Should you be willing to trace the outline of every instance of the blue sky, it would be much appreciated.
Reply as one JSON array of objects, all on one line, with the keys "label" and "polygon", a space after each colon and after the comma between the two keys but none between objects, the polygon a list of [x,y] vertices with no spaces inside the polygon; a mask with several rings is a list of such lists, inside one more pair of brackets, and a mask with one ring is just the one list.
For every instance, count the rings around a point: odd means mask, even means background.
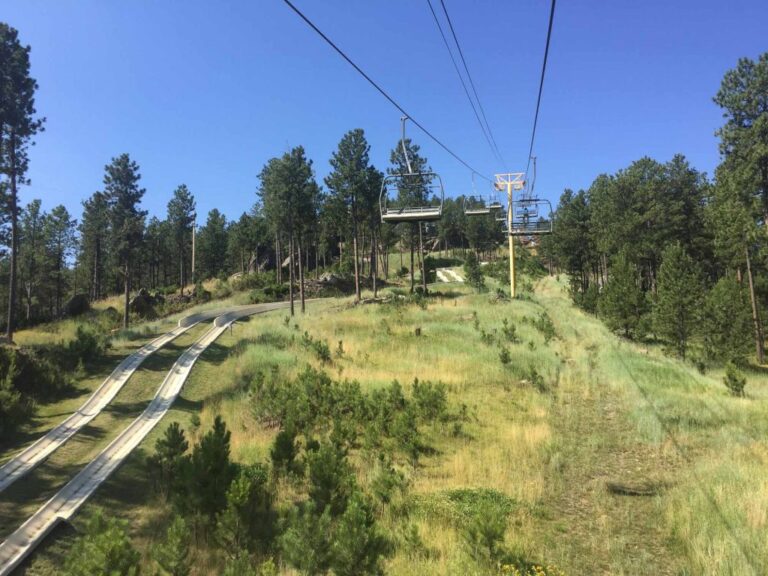
[{"label": "blue sky", "polygon": [[[399,135],[399,113],[279,0],[203,2],[199,1],[4,0],[0,18],[18,29],[23,42],[32,46],[32,70],[40,85],[36,106],[48,122],[31,153],[31,185],[22,190],[23,202],[41,197],[46,210],[62,202],[79,219],[80,201],[102,186],[103,167],[114,156],[127,151],[140,164],[149,212],[163,217],[174,187],[185,182],[198,199],[198,221],[214,206],[233,218],[254,204],[259,171],[267,159],[302,143],[321,178],[328,172],[328,158],[345,131],[362,126],[372,146],[371,159],[382,170]],[[635,1],[561,0],[558,4],[535,151],[539,168],[537,191],[554,202],[565,187],[586,187],[598,173],[614,171],[647,154],[662,161],[681,151],[699,169],[711,174],[718,161],[716,131],[722,114],[712,102],[723,74],[742,56],[754,58],[767,49],[768,2],[764,0],[653,0]],[[424,0],[294,0],[298,6],[418,120],[484,175],[502,171],[485,143]],[[549,7],[548,0],[445,0],[495,137],[511,170],[524,170],[535,104]],[[448,196],[471,192],[470,172],[413,128],[410,133],[445,183]]]}]

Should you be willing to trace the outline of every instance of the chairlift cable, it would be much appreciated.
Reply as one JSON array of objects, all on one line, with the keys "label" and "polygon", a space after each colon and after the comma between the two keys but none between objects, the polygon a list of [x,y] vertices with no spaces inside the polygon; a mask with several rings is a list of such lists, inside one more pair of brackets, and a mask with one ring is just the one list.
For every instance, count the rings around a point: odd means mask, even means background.
[{"label": "chairlift cable", "polygon": [[504,161],[494,137],[475,86],[470,73],[459,42],[453,26],[452,21],[445,5],[444,0],[440,0],[443,11],[445,15],[455,43],[458,49],[459,54],[479,108],[486,125],[497,154],[501,160],[502,164],[506,166],[506,162]]},{"label": "chairlift cable", "polygon": [[470,165],[449,148],[414,118],[381,87],[369,76],[327,36],[306,16],[289,0],[283,0],[291,9],[345,60],[397,109],[404,115],[408,117],[413,123],[417,127],[427,136],[468,169],[489,182],[493,182],[493,180],[479,172]]},{"label": "chairlift cable", "polygon": [[481,128],[482,133],[492,152],[501,163],[504,164],[503,159],[489,137],[487,128],[483,123],[478,112],[462,74],[461,73],[455,58],[433,6],[431,0],[427,0],[428,5],[445,46],[448,52],[454,68],[459,78],[465,94],[470,104],[476,119]]},{"label": "chairlift cable", "polygon": [[536,107],[532,132],[526,170],[526,175],[530,166],[539,114],[545,75],[547,64],[555,10],[556,0],[552,0],[550,13],[542,68],[539,87]]}]

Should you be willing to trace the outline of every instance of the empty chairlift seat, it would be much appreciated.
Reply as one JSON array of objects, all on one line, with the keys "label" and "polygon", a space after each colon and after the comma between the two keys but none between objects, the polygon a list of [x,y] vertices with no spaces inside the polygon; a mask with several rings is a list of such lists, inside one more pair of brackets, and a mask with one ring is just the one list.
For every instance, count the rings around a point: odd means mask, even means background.
[{"label": "empty chairlift seat", "polygon": [[435,221],[442,217],[444,198],[443,184],[438,173],[428,173],[398,174],[386,176],[382,183],[380,199],[381,222],[391,223]]},{"label": "empty chairlift seat", "polygon": [[473,196],[464,197],[463,209],[466,216],[482,216],[503,210],[500,202],[494,198],[490,198],[487,200]]}]

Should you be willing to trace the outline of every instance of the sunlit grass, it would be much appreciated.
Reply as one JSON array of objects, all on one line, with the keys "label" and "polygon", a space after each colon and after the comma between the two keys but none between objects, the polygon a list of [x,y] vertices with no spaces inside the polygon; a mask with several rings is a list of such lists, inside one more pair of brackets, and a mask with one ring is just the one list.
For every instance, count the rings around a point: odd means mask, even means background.
[{"label": "sunlit grass", "polygon": [[[505,545],[523,558],[554,563],[569,574],[768,574],[768,456],[766,407],[768,375],[750,371],[746,399],[729,397],[719,370],[702,375],[693,367],[667,357],[657,347],[620,341],[597,319],[573,308],[560,281],[544,278],[531,298],[495,303],[489,294],[475,294],[467,287],[454,284],[441,288],[452,293],[430,300],[427,308],[373,304],[352,306],[349,298],[310,303],[307,314],[290,318],[281,310],[239,322],[202,355],[174,408],[89,505],[102,505],[131,520],[133,535],[151,572],[149,552],[168,518],[168,506],[158,503],[144,474],[143,459],[170,422],[179,421],[195,441],[220,413],[232,431],[232,457],[241,462],[265,461],[275,432],[254,420],[247,388],[255,375],[275,370],[284,378],[292,378],[308,363],[337,377],[358,380],[365,391],[399,380],[407,390],[415,378],[446,383],[452,407],[466,405],[470,418],[460,435],[451,435],[437,426],[424,429],[425,439],[435,451],[413,468],[404,468],[410,482],[407,514],[384,510],[379,521],[397,543],[407,525],[415,524],[427,551],[412,554],[399,545],[386,563],[387,573],[419,576],[482,573],[467,555],[457,523],[428,511],[422,504],[459,489],[493,489],[514,502]],[[300,344],[303,332],[327,342],[335,359],[325,365]],[[195,574],[216,573],[220,568],[221,557],[209,550],[195,552]],[[546,310],[555,324],[559,337],[548,344],[529,321]],[[500,335],[504,317],[516,326],[521,343],[504,343]],[[531,368],[542,374],[546,389],[539,391],[528,381]],[[612,490],[611,486],[646,489],[649,495],[628,496]],[[511,364],[503,366],[499,356],[499,339],[511,354]],[[359,482],[369,482],[369,470],[357,460]],[[283,506],[297,494],[288,489],[283,495]],[[199,415],[201,427],[192,430],[192,415]],[[491,345],[483,341],[482,332],[494,335]]]}]

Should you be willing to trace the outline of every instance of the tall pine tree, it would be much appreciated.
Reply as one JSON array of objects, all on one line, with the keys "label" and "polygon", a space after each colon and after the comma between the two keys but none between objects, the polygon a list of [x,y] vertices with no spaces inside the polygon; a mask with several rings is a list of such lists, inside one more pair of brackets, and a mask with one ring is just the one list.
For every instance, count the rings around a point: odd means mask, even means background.
[{"label": "tall pine tree", "polygon": [[127,328],[129,324],[129,305],[133,266],[139,254],[143,237],[145,212],[139,206],[145,192],[139,185],[140,176],[138,164],[130,159],[129,154],[123,154],[115,158],[105,168],[104,185],[110,223],[110,241],[116,263],[123,277],[124,308],[123,327]]}]

